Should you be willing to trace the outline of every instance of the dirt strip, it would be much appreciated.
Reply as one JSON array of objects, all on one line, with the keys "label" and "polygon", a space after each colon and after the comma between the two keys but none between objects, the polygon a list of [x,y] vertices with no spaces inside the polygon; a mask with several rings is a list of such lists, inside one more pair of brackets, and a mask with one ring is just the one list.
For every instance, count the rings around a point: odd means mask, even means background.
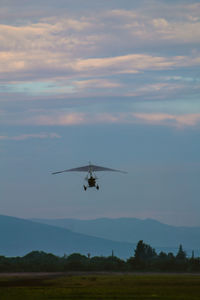
[{"label": "dirt strip", "polygon": [[71,271],[67,272],[16,272],[4,273],[0,273],[0,278],[10,277],[31,278],[39,278],[43,279],[48,278],[53,278],[65,276],[79,276],[108,275],[116,276],[121,275],[133,275],[137,276],[152,275],[157,275],[161,276],[168,275],[193,276],[200,276],[200,273],[188,273],[168,272],[164,273],[160,272],[84,272]]}]

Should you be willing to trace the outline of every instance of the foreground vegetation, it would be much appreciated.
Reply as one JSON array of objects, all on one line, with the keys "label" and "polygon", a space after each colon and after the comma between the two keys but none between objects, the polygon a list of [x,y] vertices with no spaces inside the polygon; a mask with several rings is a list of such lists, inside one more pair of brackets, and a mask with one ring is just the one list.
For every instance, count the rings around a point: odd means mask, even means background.
[{"label": "foreground vegetation", "polygon": [[164,274],[160,275],[135,275],[91,275],[83,274],[80,276],[66,276],[56,278],[27,277],[0,277],[0,294],[2,300],[33,299],[41,300],[50,299],[93,299],[114,299],[116,300],[121,299],[144,299],[181,300],[195,300],[199,299],[200,291],[200,276],[196,275],[168,275]]},{"label": "foreground vegetation", "polygon": [[82,255],[78,253],[75,253],[68,256],[65,255],[62,257],[40,251],[34,251],[22,257],[11,257],[11,258],[0,256],[0,272],[54,272],[77,271],[130,271],[128,272],[137,271],[169,272],[200,272],[200,258],[195,258],[194,255],[192,257],[188,258],[181,245],[176,255],[172,253],[167,254],[163,252],[157,254],[155,250],[151,246],[146,244],[141,239],[138,243],[134,253],[134,256],[125,261],[113,255],[108,257],[98,256],[93,257]]}]

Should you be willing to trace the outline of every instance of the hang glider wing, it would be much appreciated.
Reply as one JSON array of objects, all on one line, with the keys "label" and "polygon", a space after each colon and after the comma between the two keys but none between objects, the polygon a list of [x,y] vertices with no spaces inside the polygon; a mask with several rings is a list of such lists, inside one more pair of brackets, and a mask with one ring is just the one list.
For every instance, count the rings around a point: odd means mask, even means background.
[{"label": "hang glider wing", "polygon": [[89,166],[86,166],[75,168],[65,170],[52,173],[53,175],[56,174],[62,173],[65,172],[75,172],[73,171],[82,172],[88,172],[89,171],[89,167],[91,166],[87,165]]},{"label": "hang glider wing", "polygon": [[91,167],[92,171],[96,171],[94,172],[99,171],[109,171],[116,172],[127,173],[127,172],[119,170],[108,168],[103,167],[94,165],[89,166]]},{"label": "hang glider wing", "polygon": [[119,172],[124,173],[128,173],[120,170],[119,170],[107,168],[99,166],[93,165],[89,165],[85,166],[76,168],[69,169],[61,171],[51,173],[54,174],[52,175],[61,173],[66,172],[75,172],[73,171],[82,172],[89,172],[106,171]]}]

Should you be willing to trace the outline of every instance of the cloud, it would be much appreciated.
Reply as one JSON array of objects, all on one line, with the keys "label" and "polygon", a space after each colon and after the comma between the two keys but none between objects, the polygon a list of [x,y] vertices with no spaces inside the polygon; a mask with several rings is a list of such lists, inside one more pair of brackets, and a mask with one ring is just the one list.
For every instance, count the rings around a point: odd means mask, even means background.
[{"label": "cloud", "polygon": [[160,82],[156,82],[158,83],[148,84],[144,84],[144,85],[139,87],[135,89],[135,92],[130,92],[129,95],[137,96],[138,95],[148,95],[152,94],[154,95],[157,93],[162,94],[164,93],[169,95],[169,92],[176,91],[184,88],[184,86],[180,84],[176,84],[172,83],[171,84]]},{"label": "cloud", "polygon": [[181,61],[185,58],[181,57],[175,57],[167,59],[164,57],[154,56],[142,54],[130,54],[126,55],[113,57],[99,58],[84,59],[80,59],[76,61],[73,67],[76,70],[80,72],[87,71],[102,70],[106,70],[110,73],[136,73],[141,70],[150,69],[163,69],[170,68],[181,60]]},{"label": "cloud", "polygon": [[[31,120],[30,120],[30,124],[39,125],[43,125],[52,126],[59,125],[63,126],[70,125],[77,125],[87,123],[87,118],[85,114],[83,113],[71,113],[67,114],[57,114],[54,116],[49,116],[43,115],[37,116]],[[29,120],[25,120],[25,124],[27,122],[28,124]]]},{"label": "cloud", "polygon": [[[181,101],[187,99],[190,104],[192,99],[199,97],[199,80],[193,80],[197,74],[200,63],[199,43],[200,39],[200,5],[175,2],[169,4],[164,1],[145,1],[137,5],[129,6],[128,1],[122,6],[113,1],[111,5],[103,1],[99,9],[95,9],[96,5],[90,6],[80,14],[81,5],[73,11],[61,9],[58,16],[49,5],[47,14],[39,14],[31,18],[27,8],[23,8],[22,12],[28,15],[23,22],[12,20],[0,24],[0,79],[2,83],[0,87],[1,101],[4,105],[5,113],[2,113],[1,123],[48,124],[72,125],[100,122],[104,119],[108,122],[141,122],[143,118],[129,115],[115,115],[115,111],[124,111],[131,112],[136,101],[144,103],[151,98],[155,105],[151,110],[143,108],[144,112],[160,111],[155,108],[157,100],[166,100],[177,103],[176,109],[162,109],[160,103],[161,112],[173,113],[194,112],[193,108],[188,110],[181,108]],[[26,116],[27,107],[41,108],[41,103],[48,100],[55,110],[41,114],[31,113]],[[159,122],[182,123],[174,117]],[[26,109],[15,105],[20,102],[25,103]],[[90,110],[96,112],[96,120],[89,114]],[[101,101],[101,111],[107,113],[100,114],[98,101]],[[182,77],[188,78],[192,80],[175,80]],[[69,113],[56,113],[60,111],[65,111],[70,108]],[[13,0],[11,7],[15,5]],[[14,104],[12,108],[10,103]]]},{"label": "cloud", "polygon": [[133,116],[137,119],[141,120],[141,121],[149,124],[162,125],[179,127],[179,128],[187,126],[194,126],[200,123],[200,115],[199,113],[195,114],[188,114],[176,115],[160,113],[150,113],[152,114],[144,113],[134,113]]},{"label": "cloud", "polygon": [[35,118],[30,121],[32,125],[36,125],[55,126],[71,126],[76,125],[97,124],[101,124],[108,123],[106,124],[115,123],[124,123],[129,122],[128,119],[131,115],[123,113],[117,113],[115,114],[103,112],[101,113],[62,113],[52,116],[40,116]]},{"label": "cloud", "polygon": [[[97,75],[95,76],[109,75],[123,73],[137,73],[141,70],[150,69],[167,69],[188,59],[184,57],[175,57],[167,59],[164,57],[159,57],[142,54],[132,54],[121,56],[100,58],[80,59],[68,59],[67,57],[63,61],[63,55],[52,53],[42,53],[32,56],[26,57],[25,53],[14,53],[0,52],[0,63],[1,65],[0,74],[5,77],[9,72],[10,76],[14,75],[18,72],[27,73],[25,72],[35,73],[35,77],[37,77],[37,72],[44,70],[45,72],[50,71],[52,77],[56,77],[61,76],[66,71],[66,78],[73,78],[77,76],[87,77]],[[56,69],[57,74],[54,73]]]},{"label": "cloud", "polygon": [[[170,18],[169,14],[164,16],[160,12],[155,15],[151,15],[146,12],[143,14],[138,10],[122,10],[118,9],[107,11],[105,14],[101,12],[94,12],[93,16],[89,13],[81,17],[69,15],[58,17],[54,17],[44,18],[33,23],[24,24],[20,26],[14,25],[0,24],[0,42],[1,46],[0,59],[0,76],[1,80],[9,81],[20,80],[40,80],[44,81],[51,77],[53,81],[61,77],[73,79],[79,77],[83,78],[93,76],[99,77],[106,76],[111,76],[114,74],[132,74],[147,70],[166,70],[170,68],[180,68],[184,66],[194,66],[200,63],[199,53],[192,55],[170,56],[158,54],[147,54],[148,48],[156,45],[163,48],[163,41],[169,47],[179,42],[188,44],[193,43],[197,44],[200,39],[200,21],[196,19],[197,14],[195,13],[200,7],[197,5],[190,6],[190,18],[186,13],[187,6],[181,5],[183,18],[180,20],[174,17]],[[180,11],[180,5],[176,6],[170,5],[170,13],[174,8]]]},{"label": "cloud", "polygon": [[[47,126],[72,126],[92,124],[113,123],[122,123],[126,122],[125,114],[121,113],[117,114],[107,113],[106,112],[98,113],[73,112],[72,113],[56,112],[54,113],[52,112],[48,114],[37,114],[28,118],[24,117],[25,118],[17,118],[7,121],[8,124],[16,125]],[[23,135],[15,137],[11,137],[1,136],[0,140],[1,139],[12,139],[16,140],[30,138],[58,138],[61,136],[54,134],[40,133],[42,134],[33,134]]]},{"label": "cloud", "polygon": [[119,87],[122,85],[118,83],[113,81],[114,80],[104,79],[87,79],[89,80],[84,80],[74,81],[73,83],[77,88],[82,89],[101,89],[103,88],[106,89]]},{"label": "cloud", "polygon": [[52,139],[57,138],[61,138],[61,136],[55,133],[41,133],[37,134],[24,134],[16,136],[0,136],[0,141],[2,140],[6,140],[21,141],[29,139],[45,139],[49,138]]},{"label": "cloud", "polygon": [[[189,43],[195,43],[199,40],[200,32],[200,5],[198,4],[191,5],[175,4],[167,5],[156,2],[152,5],[148,5],[140,10],[140,9],[132,11],[128,10],[115,10],[108,12],[108,16],[112,19],[113,17],[113,27],[116,23],[119,29],[124,42],[124,37],[128,38],[128,36],[136,39],[138,44],[143,43],[151,45],[153,43],[159,46],[166,40],[168,44]],[[124,35],[122,35],[122,30],[124,30]]]},{"label": "cloud", "polygon": [[176,44],[177,42],[190,43],[194,43],[198,40],[200,39],[200,22],[193,22],[195,23],[187,22],[182,22],[176,23],[178,22],[173,22],[169,23],[167,20],[163,19],[159,18],[161,19],[154,19],[152,22],[155,29],[155,34],[159,35],[160,39],[167,40],[173,40]]},{"label": "cloud", "polygon": [[194,3],[188,3],[188,1],[169,1],[157,1],[148,1],[138,9],[138,11],[149,18],[154,18],[159,16],[163,16],[162,17],[173,21],[174,20],[182,21],[190,19],[191,15],[192,16],[196,18],[199,19],[200,5],[197,1],[190,1]]},{"label": "cloud", "polygon": [[[192,127],[197,126],[200,122],[200,113],[186,114],[178,114],[156,113],[136,113],[132,111],[127,112],[118,112],[114,113],[110,112],[92,113],[57,113],[49,115],[39,115],[28,119],[20,120],[16,121],[16,124],[21,125],[48,126],[72,126],[92,124],[143,124],[168,126],[177,128]],[[18,137],[10,138],[17,140],[29,138],[59,138],[58,134],[47,134],[43,133],[38,135],[23,135]],[[1,139],[7,139],[2,137]]]}]

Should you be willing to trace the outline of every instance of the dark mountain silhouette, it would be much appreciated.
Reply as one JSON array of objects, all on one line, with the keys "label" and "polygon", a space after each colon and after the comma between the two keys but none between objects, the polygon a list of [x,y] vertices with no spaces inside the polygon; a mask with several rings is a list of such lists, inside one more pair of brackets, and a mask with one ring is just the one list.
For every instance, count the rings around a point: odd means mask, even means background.
[{"label": "dark mountain silhouette", "polygon": [[140,240],[144,240],[145,242],[150,244],[157,249],[165,248],[165,252],[171,248],[177,249],[178,245],[181,244],[183,245],[185,249],[192,250],[200,250],[200,227],[179,227],[167,225],[159,222],[155,220],[149,219],[143,220],[135,218],[120,218],[116,219],[100,218],[102,219],[88,220],[64,219],[37,219],[38,222],[54,225],[72,230],[75,232],[77,232],[108,239],[123,242],[127,242],[136,243]]},{"label": "dark mountain silhouette", "polygon": [[93,256],[97,255],[110,256],[113,249],[115,254],[116,255],[123,258],[130,257],[134,252],[135,244],[111,241],[78,233],[73,232],[67,229],[22,219],[18,218],[0,215],[0,255],[9,256],[22,256],[34,250],[38,250],[52,253],[58,255],[70,254],[77,252],[84,254],[90,253]]}]

